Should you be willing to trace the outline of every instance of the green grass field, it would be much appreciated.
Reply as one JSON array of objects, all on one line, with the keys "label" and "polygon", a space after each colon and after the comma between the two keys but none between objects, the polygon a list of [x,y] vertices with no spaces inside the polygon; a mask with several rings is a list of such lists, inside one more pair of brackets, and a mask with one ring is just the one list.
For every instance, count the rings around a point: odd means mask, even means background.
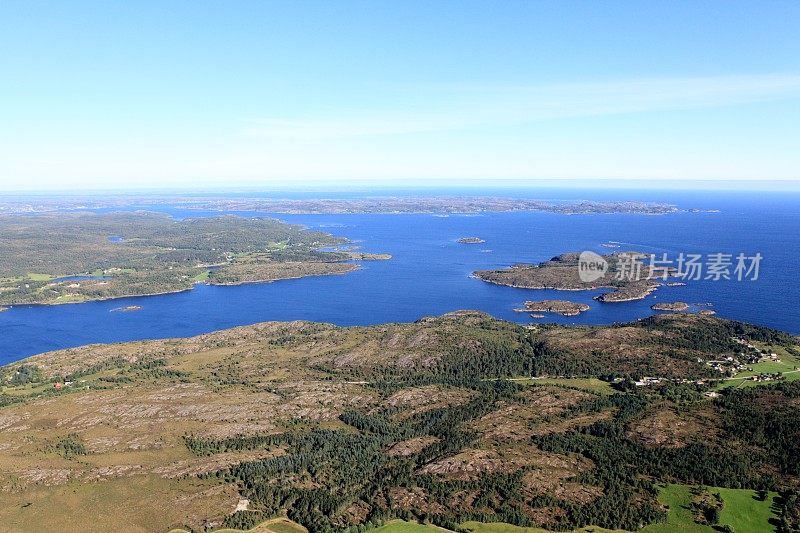
[{"label": "green grass field", "polygon": [[202,272],[193,277],[193,281],[198,282],[204,282],[208,280],[210,275],[210,270],[206,270]]},{"label": "green grass field", "polygon": [[[730,489],[709,487],[708,491],[712,493],[720,493],[725,503],[721,514],[720,525],[731,525],[736,533],[761,533],[774,532],[775,528],[769,522],[770,518],[777,518],[772,508],[776,494],[771,492],[765,501],[758,501],[755,497],[757,491],[741,489]],[[704,533],[711,533],[716,530],[711,527],[695,523],[693,513],[691,509],[691,487],[686,485],[668,485],[662,488],[659,499],[669,507],[667,522],[648,526],[641,531],[647,533],[669,533],[675,531],[680,531]]]},{"label": "green grass field", "polygon": [[55,299],[53,303],[79,303],[84,302],[89,300],[90,298],[84,295],[78,294],[66,294],[59,296]]},{"label": "green grass field", "polygon": [[691,487],[686,485],[667,485],[661,489],[659,496],[659,500],[669,508],[668,513],[667,521],[663,523],[655,524],[645,527],[642,531],[648,533],[670,533],[676,531],[692,533],[711,533],[714,531],[711,527],[698,524],[694,522],[694,516],[690,506],[692,497],[690,493]]},{"label": "green grass field", "polygon": [[49,281],[53,279],[53,276],[49,275],[50,274],[36,273],[28,273],[27,275],[29,280],[34,281]]},{"label": "green grass field", "polygon": [[422,524],[400,520],[395,520],[372,530],[373,532],[388,533],[428,533],[449,531],[449,530],[431,525]]},{"label": "green grass field", "polygon": [[776,494],[771,492],[765,501],[761,502],[755,499],[755,491],[734,489],[722,489],[717,489],[722,496],[726,506],[722,510],[720,523],[732,525],[736,532],[770,532],[777,530],[769,523],[770,519],[778,519],[773,507]]}]

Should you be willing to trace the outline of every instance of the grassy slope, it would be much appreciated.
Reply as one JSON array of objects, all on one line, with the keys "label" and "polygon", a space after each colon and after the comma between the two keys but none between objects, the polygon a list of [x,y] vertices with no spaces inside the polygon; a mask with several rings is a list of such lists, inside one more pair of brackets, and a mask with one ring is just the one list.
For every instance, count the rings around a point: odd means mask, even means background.
[{"label": "grassy slope", "polygon": [[388,523],[373,530],[374,532],[387,533],[428,533],[450,531],[433,525],[422,524],[400,520],[396,520]]},{"label": "grassy slope", "polygon": [[[212,514],[229,511],[230,496],[235,495],[235,488],[225,486],[220,493],[215,482],[195,479],[181,480],[170,480],[155,476],[134,476],[92,483],[73,482],[57,487],[42,487],[22,493],[14,492],[3,494],[0,509],[0,531],[78,531],[91,529],[95,531],[119,531],[122,524],[128,532],[163,531],[188,522],[196,515]],[[136,507],[136,512],[130,512],[132,507]]]},{"label": "grassy slope", "polygon": [[[772,492],[765,501],[759,501],[755,498],[756,492],[751,490],[718,488],[712,488],[708,490],[713,493],[719,492],[722,496],[724,501],[724,506],[721,514],[720,525],[732,525],[735,532],[768,532],[775,531],[774,527],[769,523],[770,518],[775,518],[772,508],[776,494]],[[715,531],[712,527],[704,526],[694,523],[693,514],[689,507],[691,502],[690,487],[685,485],[667,485],[662,489],[660,500],[670,508],[667,522],[663,524],[656,524],[646,527],[641,531],[649,533],[665,533],[677,530],[693,532],[711,532]]]},{"label": "grassy slope", "polygon": [[713,532],[714,530],[710,527],[695,523],[693,513],[690,507],[691,500],[690,487],[685,485],[667,485],[660,491],[659,500],[669,508],[667,520],[665,523],[655,524],[646,527],[641,531],[649,533],[669,533],[678,530],[690,533],[700,533]]},{"label": "grassy slope", "polygon": [[755,492],[750,490],[722,489],[717,489],[721,494],[725,502],[725,506],[722,511],[720,523],[732,525],[736,532],[761,531],[775,531],[774,527],[769,524],[770,519],[778,518],[773,511],[774,501],[776,494],[771,493],[766,500],[762,502],[755,499]]}]

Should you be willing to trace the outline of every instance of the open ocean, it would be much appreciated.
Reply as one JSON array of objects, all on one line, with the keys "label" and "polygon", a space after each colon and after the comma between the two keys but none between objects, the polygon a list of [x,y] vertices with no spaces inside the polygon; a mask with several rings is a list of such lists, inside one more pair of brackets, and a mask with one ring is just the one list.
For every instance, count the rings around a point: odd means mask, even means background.
[{"label": "open ocean", "polygon": [[[651,304],[679,300],[694,304],[710,304],[720,317],[742,320],[800,334],[800,284],[797,271],[800,253],[800,193],[621,191],[492,191],[497,195],[543,199],[630,200],[669,202],[684,208],[719,209],[719,213],[681,213],[658,216],[636,215],[565,215],[531,212],[466,215],[397,215],[375,214],[339,215],[272,215],[280,219],[350,238],[366,251],[392,254],[391,261],[362,262],[363,269],[349,274],[226,287],[202,285],[183,293],[54,306],[16,306],[0,315],[0,365],[40,352],[88,344],[186,336],[263,321],[312,320],[347,326],[418,320],[422,317],[462,309],[479,309],[499,318],[521,322],[555,322],[569,324],[606,324],[629,321],[652,314]],[[662,287],[643,301],[602,304],[591,299],[604,291],[573,292],[517,289],[489,284],[469,276],[474,270],[506,267],[517,262],[538,262],[567,251],[592,250],[602,254],[612,251],[599,245],[609,241],[621,242],[621,248],[677,258],[678,253],[762,255],[758,280],[689,281],[685,287]],[[529,299],[568,299],[589,304],[591,309],[577,317],[550,315],[540,320],[512,311]],[[165,206],[149,207],[178,217],[218,215],[222,213],[188,211]],[[475,245],[457,244],[457,238],[476,235],[487,242]],[[126,313],[109,312],[116,307],[142,305],[141,311]]]}]

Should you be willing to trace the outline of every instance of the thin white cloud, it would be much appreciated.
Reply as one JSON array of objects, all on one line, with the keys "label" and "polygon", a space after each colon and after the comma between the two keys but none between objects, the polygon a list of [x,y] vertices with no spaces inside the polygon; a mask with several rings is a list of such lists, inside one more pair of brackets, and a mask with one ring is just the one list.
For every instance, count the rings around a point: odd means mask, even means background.
[{"label": "thin white cloud", "polygon": [[[278,182],[310,179],[336,182],[355,179],[378,179],[403,184],[433,177],[459,183],[462,179],[491,180],[498,177],[528,179],[602,177],[660,182],[696,179],[798,179],[797,126],[791,111],[800,93],[800,75],[773,75],[631,80],[614,82],[526,86],[438,86],[385,88],[368,100],[382,106],[353,105],[322,112],[268,117],[245,123],[247,135],[241,135],[243,123],[216,123],[214,128],[179,135],[154,129],[152,135],[134,136],[121,127],[115,135],[84,137],[47,129],[33,142],[25,136],[7,133],[0,145],[0,189],[83,185],[101,187],[129,184],[148,186]],[[719,107],[786,99],[785,105],[764,108],[764,120],[752,120],[762,108],[729,109],[725,120],[699,113],[688,117],[686,131],[660,131],[658,117],[642,116],[633,121],[566,120],[558,128],[543,122],[541,128],[517,129],[512,136],[497,132],[497,128],[557,119]],[[356,102],[365,92],[352,96]]]},{"label": "thin white cloud", "polygon": [[606,82],[503,86],[433,86],[409,88],[401,92],[394,104],[371,110],[359,108],[340,109],[333,115],[264,118],[252,121],[244,132],[250,135],[290,141],[395,135],[512,125],[552,119],[716,107],[800,96],[800,75],[780,74],[775,75],[727,76],[683,78],[641,79]]}]

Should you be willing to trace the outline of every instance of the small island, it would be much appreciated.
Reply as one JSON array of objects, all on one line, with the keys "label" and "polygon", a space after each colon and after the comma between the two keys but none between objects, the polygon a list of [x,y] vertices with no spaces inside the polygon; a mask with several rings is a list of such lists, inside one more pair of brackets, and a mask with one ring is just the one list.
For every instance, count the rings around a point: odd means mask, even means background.
[{"label": "small island", "polygon": [[478,237],[462,237],[457,240],[458,243],[463,244],[481,244],[486,242],[485,240]]},{"label": "small island", "polygon": [[128,306],[125,306],[116,308],[109,310],[112,312],[133,312],[138,311],[143,309],[143,307],[138,305],[132,305]]},{"label": "small island", "polygon": [[382,253],[378,253],[356,252],[351,251],[349,252],[344,252],[349,258],[353,260],[370,261],[374,261],[391,260],[392,258],[391,254]]},{"label": "small island", "polygon": [[544,300],[540,301],[526,301],[523,308],[514,311],[530,313],[532,317],[537,318],[543,317],[538,313],[550,313],[559,314],[563,316],[575,316],[590,309],[588,305],[582,303],[578,303],[566,300]]},{"label": "small island", "polygon": [[[601,257],[607,264],[607,269],[595,279],[586,282],[580,277],[579,253],[565,253],[538,264],[516,264],[508,268],[493,270],[474,271],[473,276],[486,282],[519,288],[573,291],[593,290],[604,288],[613,290],[593,298],[607,304],[643,299],[660,287],[664,278],[675,275],[675,270],[670,268],[651,268],[647,260],[648,255],[633,251],[613,253]],[[633,261],[638,261],[638,277],[628,276],[626,270]]]},{"label": "small island", "polygon": [[677,301],[679,302],[663,303],[657,303],[652,305],[651,308],[652,310],[661,311],[666,311],[679,312],[686,311],[689,307],[688,303]]}]

